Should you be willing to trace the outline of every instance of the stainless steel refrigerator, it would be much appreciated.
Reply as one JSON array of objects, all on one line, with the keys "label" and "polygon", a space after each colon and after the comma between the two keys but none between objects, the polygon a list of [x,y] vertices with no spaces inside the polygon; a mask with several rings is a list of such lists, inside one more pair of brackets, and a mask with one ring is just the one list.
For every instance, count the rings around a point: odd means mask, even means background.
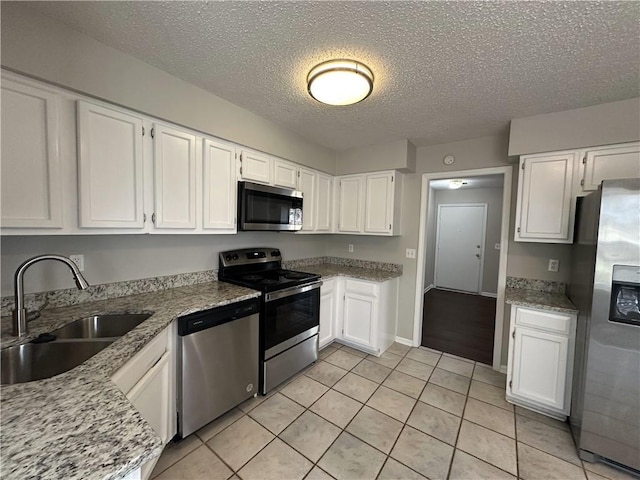
[{"label": "stainless steel refrigerator", "polygon": [[640,179],[604,181],[600,190],[584,197],[579,205],[572,256],[572,269],[568,295],[579,309],[571,416],[572,429],[581,458],[588,461],[604,460],[639,471],[640,466],[640,193]]}]

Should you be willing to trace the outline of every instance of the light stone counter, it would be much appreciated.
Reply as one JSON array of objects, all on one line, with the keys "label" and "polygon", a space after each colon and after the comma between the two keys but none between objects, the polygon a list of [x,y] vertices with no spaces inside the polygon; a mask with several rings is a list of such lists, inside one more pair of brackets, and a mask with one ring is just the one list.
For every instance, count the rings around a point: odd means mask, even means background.
[{"label": "light stone counter", "polygon": [[161,440],[110,379],[112,375],[176,318],[183,315],[259,296],[257,291],[221,282],[210,282],[201,284],[63,307],[44,311],[41,318],[29,323],[30,333],[28,339],[17,339],[4,334],[10,332],[10,318],[2,318],[2,347],[25,342],[41,333],[48,332],[77,319],[96,314],[115,313],[154,313],[150,318],[87,361],[72,370],[49,379],[0,387],[1,420],[0,425],[0,477],[8,479],[40,478],[49,479],[115,479],[121,477],[161,454],[163,447]]},{"label": "light stone counter", "polygon": [[397,264],[350,259],[338,257],[315,257],[317,258],[303,259],[284,262],[284,267],[305,272],[317,274],[326,279],[337,276],[342,276],[371,281],[376,282],[383,282],[401,276],[403,270],[401,265]]},{"label": "light stone counter", "polygon": [[578,313],[578,311],[564,293],[543,291],[508,287],[505,292],[505,302],[508,304],[558,312],[569,313]]}]

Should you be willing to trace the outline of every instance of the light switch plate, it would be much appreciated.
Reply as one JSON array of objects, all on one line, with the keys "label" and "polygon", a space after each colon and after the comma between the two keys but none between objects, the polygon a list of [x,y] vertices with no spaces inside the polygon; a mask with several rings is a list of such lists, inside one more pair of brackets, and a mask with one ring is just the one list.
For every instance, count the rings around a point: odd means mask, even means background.
[{"label": "light switch plate", "polygon": [[354,245],[352,244],[348,244],[348,251],[349,253],[353,253],[354,251]]},{"label": "light switch plate", "polygon": [[416,259],[416,249],[408,249],[410,248],[406,249],[406,258]]}]

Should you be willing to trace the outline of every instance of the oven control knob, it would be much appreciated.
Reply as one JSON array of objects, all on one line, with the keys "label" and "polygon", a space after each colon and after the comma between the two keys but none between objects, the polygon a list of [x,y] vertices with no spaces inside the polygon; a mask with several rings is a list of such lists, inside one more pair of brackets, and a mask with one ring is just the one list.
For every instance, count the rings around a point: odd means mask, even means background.
[{"label": "oven control knob", "polygon": [[234,260],[238,260],[239,257],[238,254],[233,254],[232,259]]},{"label": "oven control knob", "polygon": [[231,259],[231,257],[232,256],[229,255],[225,256],[225,260],[228,261],[232,260]]},{"label": "oven control knob", "polygon": [[275,250],[271,252],[271,256],[275,257],[280,255],[280,252],[277,250]]}]

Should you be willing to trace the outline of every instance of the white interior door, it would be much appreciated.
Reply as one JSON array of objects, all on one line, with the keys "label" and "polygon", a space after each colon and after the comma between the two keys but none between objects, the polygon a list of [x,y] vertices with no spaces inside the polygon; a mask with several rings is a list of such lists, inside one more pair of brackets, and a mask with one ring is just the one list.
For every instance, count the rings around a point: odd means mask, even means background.
[{"label": "white interior door", "polygon": [[438,205],[435,271],[435,287],[478,293],[480,293],[484,251],[486,216],[486,204],[468,204],[446,205]]}]

